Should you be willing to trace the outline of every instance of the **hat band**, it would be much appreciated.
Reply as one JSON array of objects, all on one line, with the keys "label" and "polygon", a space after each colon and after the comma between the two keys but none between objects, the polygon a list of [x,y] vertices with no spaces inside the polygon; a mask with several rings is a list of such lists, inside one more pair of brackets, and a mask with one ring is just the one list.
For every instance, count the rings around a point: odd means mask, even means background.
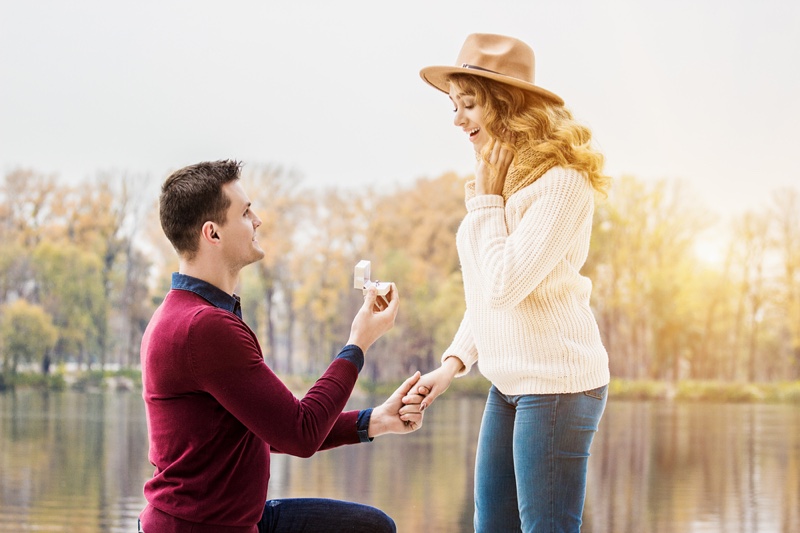
[{"label": "hat band", "polygon": [[487,72],[495,74],[502,75],[501,73],[494,71],[481,67],[464,63],[461,67],[464,68],[469,69],[473,69]]}]

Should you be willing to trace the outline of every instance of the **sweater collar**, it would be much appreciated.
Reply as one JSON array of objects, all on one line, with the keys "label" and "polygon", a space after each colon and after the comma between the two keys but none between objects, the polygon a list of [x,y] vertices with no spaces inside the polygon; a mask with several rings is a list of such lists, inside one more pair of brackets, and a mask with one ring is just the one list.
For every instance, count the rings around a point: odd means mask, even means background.
[{"label": "sweater collar", "polygon": [[176,272],[172,273],[172,283],[171,288],[174,290],[183,290],[195,293],[203,298],[215,307],[223,309],[235,314],[237,317],[242,318],[241,304],[239,296],[235,294],[231,295],[225,292],[213,285],[203,280],[190,276]]},{"label": "sweater collar", "polygon": [[519,149],[510,168],[506,178],[502,195],[506,201],[515,193],[531,184],[537,180],[549,170],[557,164],[557,160],[541,152],[534,150],[530,145],[526,144]]},{"label": "sweater collar", "polygon": [[[557,160],[533,149],[531,145],[527,144],[519,148],[507,175],[502,194],[505,202],[515,193],[533,183],[553,167],[557,165]],[[465,185],[465,195],[468,200],[475,196],[475,180],[470,180]]]}]

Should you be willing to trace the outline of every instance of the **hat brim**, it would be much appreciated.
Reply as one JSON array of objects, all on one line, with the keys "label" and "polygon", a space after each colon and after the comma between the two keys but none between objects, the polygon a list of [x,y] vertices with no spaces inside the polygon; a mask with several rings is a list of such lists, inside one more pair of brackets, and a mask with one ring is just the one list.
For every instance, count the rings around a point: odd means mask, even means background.
[{"label": "hat brim", "polygon": [[534,93],[542,98],[560,105],[564,105],[563,99],[551,92],[533,84],[515,78],[492,72],[474,69],[449,66],[433,66],[424,68],[420,72],[421,78],[427,83],[437,89],[445,93],[449,93],[449,85],[448,78],[454,74],[466,74],[486,78],[509,85]]}]

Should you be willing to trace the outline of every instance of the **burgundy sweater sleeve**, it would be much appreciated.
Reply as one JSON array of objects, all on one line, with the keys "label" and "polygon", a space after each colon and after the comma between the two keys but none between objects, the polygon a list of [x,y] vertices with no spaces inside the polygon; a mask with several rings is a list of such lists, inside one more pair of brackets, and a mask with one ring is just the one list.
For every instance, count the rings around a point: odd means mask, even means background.
[{"label": "burgundy sweater sleeve", "polygon": [[357,380],[358,370],[354,364],[342,358],[336,358],[301,400],[293,394],[263,361],[257,340],[251,330],[234,315],[216,308],[206,307],[193,316],[190,326],[190,373],[198,388],[210,394],[229,412],[251,431],[277,451],[301,457],[309,457],[319,450],[360,441],[355,427],[359,411],[342,412]]}]

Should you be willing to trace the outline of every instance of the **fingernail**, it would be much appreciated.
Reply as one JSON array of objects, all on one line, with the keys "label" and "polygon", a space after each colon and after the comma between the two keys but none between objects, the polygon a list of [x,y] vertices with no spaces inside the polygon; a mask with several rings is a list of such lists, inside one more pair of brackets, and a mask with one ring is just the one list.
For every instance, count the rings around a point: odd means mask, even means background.
[{"label": "fingernail", "polygon": [[426,407],[426,404],[424,403],[423,402],[420,406],[420,412],[424,411]]}]

